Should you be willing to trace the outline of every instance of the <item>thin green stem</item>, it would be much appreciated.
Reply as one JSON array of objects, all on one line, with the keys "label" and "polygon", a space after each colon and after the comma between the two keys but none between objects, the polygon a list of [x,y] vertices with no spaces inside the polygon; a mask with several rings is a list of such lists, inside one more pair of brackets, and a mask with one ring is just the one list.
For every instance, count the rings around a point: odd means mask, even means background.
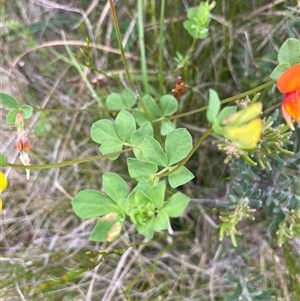
[{"label": "thin green stem", "polygon": [[165,8],[165,0],[162,0],[161,2],[160,21],[159,37],[158,60],[158,65],[159,69],[158,78],[159,87],[160,95],[163,95],[164,93],[163,80],[164,82],[163,75],[163,50],[164,38],[163,40],[164,34],[164,28]]},{"label": "thin green stem", "polygon": [[6,165],[15,169],[21,169],[38,170],[54,168],[58,168],[76,164],[80,164],[88,162],[90,162],[109,157],[113,155],[129,152],[133,150],[133,148],[127,148],[120,151],[110,153],[103,155],[98,155],[96,156],[79,159],[67,161],[59,163],[48,164],[40,165],[30,165],[26,166],[17,164],[13,164],[9,163]]},{"label": "thin green stem", "polygon": [[192,149],[186,157],[173,169],[167,172],[160,174],[156,174],[155,176],[159,178],[168,176],[174,173],[183,166],[187,163],[187,162],[192,156],[202,143],[213,131],[211,127],[204,132],[204,133],[198,140],[196,144],[194,145]]},{"label": "thin green stem", "polygon": [[190,72],[189,69],[190,65],[189,64],[189,59],[190,59],[189,57],[194,49],[196,44],[196,41],[198,41],[194,38],[191,45],[186,53],[184,57],[184,77],[187,78],[188,78],[188,73]]},{"label": "thin green stem", "polygon": [[43,108],[33,108],[34,112],[40,112],[57,113],[66,112],[70,113],[85,112],[95,112],[95,110],[100,111],[108,112],[109,113],[113,112],[117,113],[120,111],[118,110],[110,110],[106,108],[97,106],[90,106],[92,107],[82,108],[61,108],[57,109]]},{"label": "thin green stem", "polygon": [[[132,151],[132,147],[118,152],[115,152],[103,155],[68,161],[59,163],[39,165],[33,165],[27,166],[7,163],[9,164],[7,166],[17,169],[24,169],[37,170],[44,169],[57,168],[71,165],[75,164],[79,164],[93,161],[98,160],[102,158],[106,158],[112,155],[124,153]],[[212,133],[212,129],[208,129],[199,139],[185,159],[176,167],[171,171],[155,175],[158,177],[164,177],[175,172],[187,162],[204,140],[208,136]],[[257,92],[262,90],[274,84],[274,81],[270,81],[260,86],[243,93],[227,98],[221,101],[222,104],[228,103],[246,96]],[[206,106],[199,109],[169,117],[169,118],[158,119],[153,121],[155,123],[160,122],[167,119],[176,119],[184,116],[188,116],[206,110],[208,106]]]},{"label": "thin green stem", "polygon": [[[270,86],[275,83],[273,80],[270,81],[262,85],[245,92],[239,94],[225,99],[223,100],[221,100],[221,104],[223,104],[231,102],[235,100],[240,99],[247,96],[258,92]],[[177,119],[183,117],[188,116],[207,110],[208,106],[205,106],[198,109],[193,110],[188,112],[175,115],[168,117],[160,118],[153,121],[155,123],[160,122],[166,120],[170,120]]]},{"label": "thin green stem", "polygon": [[124,47],[123,47],[121,35],[119,26],[115,9],[114,5],[113,0],[109,0],[113,20],[116,33],[119,46],[123,63],[126,73],[130,87],[134,90],[135,90],[135,87],[131,78],[127,61],[125,55]]},{"label": "thin green stem", "polygon": [[149,84],[148,77],[147,64],[145,48],[144,33],[143,13],[143,5],[144,1],[142,0],[138,0],[137,4],[138,20],[138,24],[139,42],[140,48],[141,64],[142,80],[145,94],[149,94]]},{"label": "thin green stem", "polygon": [[[125,71],[128,78],[129,84],[134,91],[149,121],[153,126],[153,120],[150,115],[141,98],[135,86],[134,85],[130,75],[128,64],[126,59],[124,50],[122,42],[120,30],[114,5],[113,0],[109,0],[110,5],[114,24],[119,45],[122,59]],[[144,39],[143,30],[143,10],[142,1],[140,0],[138,2],[138,13],[139,17],[138,21],[139,35],[141,54],[142,79],[144,87],[144,92],[148,95],[148,80],[147,65],[145,53]]]}]

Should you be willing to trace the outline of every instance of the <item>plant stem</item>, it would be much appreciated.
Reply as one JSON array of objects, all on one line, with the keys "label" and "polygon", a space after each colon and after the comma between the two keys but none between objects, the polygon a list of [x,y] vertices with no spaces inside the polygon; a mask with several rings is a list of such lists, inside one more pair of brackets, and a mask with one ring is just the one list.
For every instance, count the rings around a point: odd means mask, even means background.
[{"label": "plant stem", "polygon": [[175,168],[170,171],[160,174],[156,174],[155,176],[159,178],[168,176],[174,173],[183,166],[184,166],[187,162],[192,156],[202,143],[213,131],[211,127],[204,132],[204,133],[198,140],[196,144],[194,145],[192,149],[189,153]]},{"label": "plant stem", "polygon": [[[221,100],[221,104],[223,104],[231,102],[235,100],[240,99],[251,94],[253,94],[266,88],[270,86],[275,83],[273,80],[271,80],[264,84],[250,90],[231,97]],[[167,120],[171,120],[176,119],[183,117],[188,116],[204,111],[209,107],[207,106],[205,106],[198,109],[193,110],[188,112],[175,115],[168,117],[160,118],[153,121],[155,123]]]},{"label": "plant stem", "polygon": [[[59,163],[39,165],[32,165],[28,166],[13,164],[8,163],[7,166],[17,169],[24,169],[37,170],[55,168],[67,166],[75,164],[79,164],[93,161],[113,155],[127,152],[132,151],[132,147],[121,151],[97,156],[80,159],[63,162]],[[185,159],[176,167],[171,171],[155,176],[160,177],[164,177],[175,172],[182,166],[187,162],[204,140],[204,139],[212,133],[212,129],[210,127],[199,139]],[[272,80],[260,86],[243,93],[227,98],[221,101],[222,104],[227,103],[257,92],[266,88],[274,84],[274,80]],[[176,119],[184,116],[188,116],[205,110],[208,108],[206,106],[199,109],[169,117],[169,118],[158,119],[152,122],[154,123],[161,122],[159,121],[170,119]]]},{"label": "plant stem", "polygon": [[125,69],[129,84],[132,89],[135,90],[135,87],[131,78],[127,61],[125,55],[125,53],[122,42],[120,30],[119,26],[115,9],[114,5],[113,0],[109,0],[113,20],[119,46],[121,52],[122,62],[123,60],[124,69]]},{"label": "plant stem", "polygon": [[48,164],[38,165],[26,165],[26,166],[18,164],[14,164],[8,163],[7,166],[16,169],[21,169],[38,170],[54,168],[58,168],[76,164],[80,164],[88,162],[90,162],[109,157],[110,156],[123,153],[129,152],[133,150],[133,148],[128,148],[120,151],[109,153],[107,154],[94,156],[85,158],[67,161],[59,163]]},{"label": "plant stem", "polygon": [[[141,105],[148,119],[153,127],[153,120],[150,115],[141,98],[135,86],[134,85],[129,72],[128,64],[126,59],[124,50],[122,42],[121,35],[118,22],[114,5],[113,0],[109,0],[110,5],[114,24],[121,53],[121,55],[125,71],[128,78],[129,84],[135,93],[137,98]],[[138,0],[138,13],[139,17],[138,21],[139,37],[141,53],[142,80],[144,87],[144,92],[149,95],[148,91],[149,87],[148,85],[148,81],[147,64],[145,54],[144,38],[143,31],[143,4],[142,0]]]},{"label": "plant stem", "polygon": [[143,15],[143,0],[138,0],[137,4],[138,20],[138,24],[139,42],[140,48],[141,64],[142,80],[145,94],[149,94],[149,86],[148,77],[147,64],[145,50],[144,32]]},{"label": "plant stem", "polygon": [[159,89],[160,95],[163,95],[164,93],[163,82],[163,48],[164,38],[163,40],[164,34],[164,27],[165,7],[165,0],[162,0],[161,3],[160,21],[159,38],[159,47],[158,51],[159,53],[158,60],[158,64],[159,70],[158,77]]}]

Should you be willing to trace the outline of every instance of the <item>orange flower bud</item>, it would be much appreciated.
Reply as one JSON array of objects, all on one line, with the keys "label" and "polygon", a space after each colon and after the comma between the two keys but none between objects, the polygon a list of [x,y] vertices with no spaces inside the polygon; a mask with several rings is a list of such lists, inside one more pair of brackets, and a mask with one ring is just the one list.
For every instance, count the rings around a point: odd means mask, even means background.
[{"label": "orange flower bud", "polygon": [[300,92],[298,92],[294,91],[286,94],[283,100],[282,106],[283,106],[285,110],[294,120],[299,122],[300,120]]},{"label": "orange flower bud", "polygon": [[294,125],[293,127],[293,122],[290,115],[287,113],[283,105],[283,103],[281,107],[282,112],[282,116],[283,116],[287,124],[290,128],[291,130],[295,130]]},{"label": "orange flower bud", "polygon": [[288,125],[291,129],[291,130],[295,130],[291,119],[295,119],[294,120],[299,122],[300,120],[300,92],[298,92],[294,91],[286,94],[283,100],[281,108],[282,108],[282,114]]},{"label": "orange flower bud", "polygon": [[296,64],[285,71],[278,79],[277,86],[280,92],[286,94],[283,100],[281,108],[282,108],[282,114],[288,125],[293,131],[294,129],[292,119],[299,122],[300,120],[300,64]]}]

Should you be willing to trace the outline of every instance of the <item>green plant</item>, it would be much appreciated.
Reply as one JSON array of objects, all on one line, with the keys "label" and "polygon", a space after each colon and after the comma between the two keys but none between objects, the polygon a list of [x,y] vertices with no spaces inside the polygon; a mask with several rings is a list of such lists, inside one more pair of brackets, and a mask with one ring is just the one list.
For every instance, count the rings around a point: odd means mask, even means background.
[{"label": "green plant", "polygon": [[[279,66],[270,74],[273,80],[240,94],[221,101],[216,90],[209,88],[208,99],[209,104],[190,112],[179,112],[180,93],[174,92],[176,97],[164,93],[161,87],[155,98],[150,92],[148,80],[145,54],[142,55],[144,91],[140,92],[134,85],[122,50],[129,87],[119,93],[115,92],[109,94],[103,102],[97,97],[95,89],[89,84],[90,93],[96,98],[104,113],[100,119],[92,124],[90,132],[91,139],[98,144],[101,155],[90,158],[74,160],[55,164],[29,166],[29,157],[23,162],[27,170],[60,167],[105,158],[112,161],[126,159],[126,169],[121,177],[118,173],[108,172],[104,173],[97,189],[86,189],[78,192],[72,202],[73,209],[76,215],[83,219],[95,219],[95,225],[90,235],[91,240],[102,242],[110,242],[116,239],[121,232],[126,219],[131,222],[139,233],[147,238],[152,239],[155,231],[161,231],[170,227],[170,218],[180,217],[191,201],[187,191],[178,192],[179,187],[191,181],[194,176],[186,165],[208,136],[213,133],[214,140],[213,144],[226,156],[224,163],[230,163],[232,186],[228,202],[219,202],[220,210],[220,241],[229,235],[233,246],[239,246],[240,239],[236,237],[244,234],[240,224],[245,218],[253,221],[259,209],[263,208],[268,222],[267,228],[276,240],[279,246],[283,246],[291,239],[299,237],[299,191],[296,186],[299,182],[297,167],[299,163],[295,158],[299,151],[299,147],[293,148],[291,139],[299,139],[299,131],[296,129],[296,138],[292,137],[293,120],[299,121],[299,82],[296,77],[292,77],[294,85],[280,91],[288,96],[282,105],[288,125],[280,124],[278,109],[271,115],[263,110],[263,100],[259,101],[259,92],[266,90],[277,81],[277,86],[284,75],[295,66],[298,71],[300,42],[293,38],[286,41],[280,49],[278,56]],[[192,46],[185,56],[177,54],[177,62],[180,67],[186,68],[196,41],[208,36],[209,12],[215,6],[206,2],[188,11],[188,20],[183,25],[194,39]],[[22,107],[17,100],[8,94],[1,93],[1,104],[11,111],[7,114],[7,123],[15,125],[18,133],[17,148],[23,157],[28,153],[29,149],[24,130],[24,119],[29,118],[32,113],[32,108],[26,105]],[[207,121],[204,134],[195,142],[186,128],[178,126],[177,120],[185,116],[199,113],[206,110]],[[240,297],[257,299],[270,297],[272,291],[267,289],[259,293],[254,286],[255,282],[245,278],[231,281],[238,283],[237,291],[228,300]],[[73,56],[66,46],[71,59],[64,59],[81,71],[81,63],[96,72],[90,52],[90,43],[87,39],[86,51],[81,51],[81,56]],[[274,179],[270,185],[261,189],[258,184],[265,177]],[[2,166],[22,168],[15,164],[7,163],[5,157],[1,156]],[[122,48],[116,15],[114,15],[117,37]],[[220,107],[236,100],[235,105]],[[158,77],[160,86],[162,83],[162,73]],[[139,11],[143,2],[138,1]],[[278,190],[274,191],[274,185],[278,185]],[[139,26],[144,27],[141,19]],[[140,35],[139,40],[144,41]]]},{"label": "green plant", "polygon": [[237,300],[248,301],[258,301],[263,300],[267,301],[273,299],[273,293],[274,289],[270,289],[260,290],[257,289],[257,284],[263,277],[263,275],[259,275],[254,277],[249,276],[249,271],[244,271],[244,275],[239,278],[235,277],[227,277],[231,284],[232,283],[236,283],[236,289],[233,294],[232,294],[225,299],[225,301],[233,301]]},{"label": "green plant", "polygon": [[[211,131],[220,136],[219,140],[214,141],[218,149],[228,154],[225,163],[235,160],[240,168],[244,166],[243,174],[255,174],[248,169],[258,164],[263,169],[271,169],[278,164],[282,163],[281,154],[292,156],[293,152],[282,147],[290,144],[291,131],[284,125],[275,125],[279,114],[275,112],[272,116],[261,119],[262,104],[257,101],[259,94],[255,95],[252,100],[248,98],[238,102],[236,106],[226,106],[221,111],[221,104],[229,100],[220,101],[217,92],[211,88],[209,92],[209,104],[207,108],[207,119],[212,125],[193,147],[192,137],[185,128],[177,128],[173,118],[178,109],[178,101],[171,95],[162,95],[158,101],[146,94],[142,98],[127,88],[120,93],[113,93],[108,96],[105,103],[107,109],[111,111],[119,111],[114,120],[104,118],[97,121],[92,125],[90,133],[92,140],[100,145],[99,150],[108,160],[117,160],[122,152],[132,152],[133,156],[127,156],[128,173],[131,179],[138,182],[131,192],[125,180],[115,173],[105,173],[102,178],[104,192],[89,190],[80,191],[75,197],[72,203],[74,212],[83,219],[100,217],[91,235],[91,239],[99,241],[112,241],[120,232],[125,219],[128,216],[139,232],[148,238],[152,238],[154,232],[166,229],[170,226],[169,218],[180,216],[190,201],[187,195],[172,190],[190,181],[194,176],[184,165]],[[29,165],[28,151],[30,145],[24,131],[24,120],[31,116],[33,109],[27,105],[21,106],[17,100],[9,95],[1,92],[1,104],[11,110],[7,115],[7,124],[15,124],[19,136],[15,145],[21,153],[24,165]],[[245,217],[252,217],[251,201],[247,201],[251,196],[244,187],[236,200],[233,198],[229,206],[233,210],[220,213],[222,222],[220,235],[221,241],[225,234],[230,235],[233,245],[237,245],[235,235],[240,233],[235,226]],[[277,228],[278,242],[281,246],[286,238],[298,236],[298,213],[299,203],[293,201],[293,206],[281,212],[271,225],[271,229]],[[299,61],[300,42],[295,39],[289,39],[282,46],[278,55],[278,62],[292,66]],[[197,22],[206,28],[209,22],[208,12],[214,6],[202,3],[196,17],[192,18],[186,26],[194,27],[191,22]],[[280,80],[280,76],[284,73],[282,68],[277,67],[272,73],[272,78]],[[248,95],[266,87],[263,86],[243,94]],[[242,95],[238,95],[228,100],[239,99]],[[88,66],[92,65],[90,56]],[[246,162],[251,165],[245,165],[241,162]]]},{"label": "green plant", "polygon": [[209,32],[208,27],[209,24],[211,19],[210,18],[209,14],[211,10],[215,7],[216,3],[214,0],[210,5],[208,1],[206,2],[201,2],[199,8],[195,8],[195,7],[188,9],[187,15],[188,19],[187,21],[184,21],[183,26],[194,39],[202,39],[207,37]]}]

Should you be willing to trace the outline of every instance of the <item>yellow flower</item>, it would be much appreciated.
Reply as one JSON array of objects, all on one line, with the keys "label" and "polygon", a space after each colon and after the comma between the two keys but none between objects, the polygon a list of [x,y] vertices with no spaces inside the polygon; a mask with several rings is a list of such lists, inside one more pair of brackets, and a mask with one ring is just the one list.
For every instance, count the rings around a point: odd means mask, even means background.
[{"label": "yellow flower", "polygon": [[[2,172],[0,172],[0,193],[6,189],[8,183],[6,178]],[[2,200],[0,197],[0,214],[2,211]]]},{"label": "yellow flower", "polygon": [[230,126],[243,125],[247,123],[257,117],[261,115],[262,111],[262,107],[263,107],[261,102],[257,102],[253,104],[252,104],[246,108],[228,116],[221,121],[221,125],[224,126]]},{"label": "yellow flower", "polygon": [[262,121],[260,118],[256,118],[246,124],[242,126],[238,126],[225,128],[223,130],[223,134],[227,139],[231,140],[234,145],[238,148],[247,150],[248,149],[252,149],[256,147],[261,137],[262,129]]},{"label": "yellow flower", "polygon": [[260,140],[262,132],[263,122],[259,117],[262,111],[262,102],[258,102],[252,104],[246,108],[228,116],[221,121],[222,130],[222,134],[225,138],[229,139],[236,148],[246,150],[254,149],[257,145]]}]

